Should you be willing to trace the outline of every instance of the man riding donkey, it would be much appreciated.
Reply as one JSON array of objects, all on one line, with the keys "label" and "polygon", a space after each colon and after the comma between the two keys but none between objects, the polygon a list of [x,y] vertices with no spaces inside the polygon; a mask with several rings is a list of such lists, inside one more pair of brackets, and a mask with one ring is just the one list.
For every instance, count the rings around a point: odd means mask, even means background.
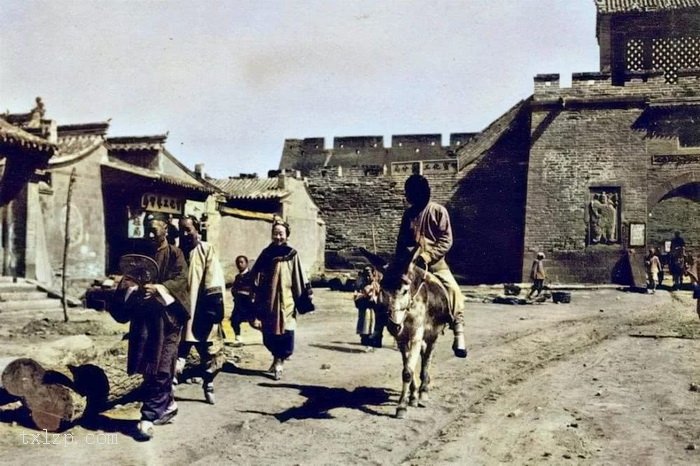
[{"label": "man riding donkey", "polygon": [[452,320],[451,327],[454,333],[453,349],[455,356],[462,358],[468,356],[464,336],[464,323],[463,319],[464,299],[460,289],[445,260],[445,256],[453,244],[453,239],[450,218],[445,206],[430,201],[431,191],[428,180],[420,174],[414,174],[407,179],[404,186],[406,200],[411,205],[404,211],[398,235],[396,250],[396,260],[403,264],[402,258],[411,255],[414,264],[420,268],[429,271],[438,278],[445,288],[449,303]]}]

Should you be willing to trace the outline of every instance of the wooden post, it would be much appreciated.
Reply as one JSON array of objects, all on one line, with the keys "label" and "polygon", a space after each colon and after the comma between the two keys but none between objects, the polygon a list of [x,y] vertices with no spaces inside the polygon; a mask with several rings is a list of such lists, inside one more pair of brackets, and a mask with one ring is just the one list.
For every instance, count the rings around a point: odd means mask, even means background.
[{"label": "wooden post", "polygon": [[377,254],[376,238],[376,234],[375,225],[376,224],[372,223],[372,235],[373,249],[373,253],[376,254]]},{"label": "wooden post", "polygon": [[64,238],[64,245],[62,269],[62,303],[64,318],[64,322],[68,322],[69,319],[67,311],[66,288],[66,278],[67,260],[70,241],[70,234],[69,230],[70,220],[71,200],[73,187],[76,177],[76,168],[74,167],[71,172],[68,185],[66,205],[65,231]]}]

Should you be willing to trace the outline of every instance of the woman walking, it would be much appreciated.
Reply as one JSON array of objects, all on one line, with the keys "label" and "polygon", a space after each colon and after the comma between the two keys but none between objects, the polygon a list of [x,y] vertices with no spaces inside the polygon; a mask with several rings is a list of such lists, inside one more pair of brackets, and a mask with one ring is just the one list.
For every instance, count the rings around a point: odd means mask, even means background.
[{"label": "woman walking", "polygon": [[314,307],[311,300],[312,290],[304,275],[302,265],[296,250],[287,244],[290,231],[289,224],[278,219],[273,222],[271,236],[272,242],[260,254],[251,272],[254,282],[254,305],[257,321],[255,325],[262,331],[264,344],[273,356],[273,362],[268,372],[276,381],[282,377],[284,361],[290,357],[294,350],[294,340],[297,313],[302,314],[313,311]]}]

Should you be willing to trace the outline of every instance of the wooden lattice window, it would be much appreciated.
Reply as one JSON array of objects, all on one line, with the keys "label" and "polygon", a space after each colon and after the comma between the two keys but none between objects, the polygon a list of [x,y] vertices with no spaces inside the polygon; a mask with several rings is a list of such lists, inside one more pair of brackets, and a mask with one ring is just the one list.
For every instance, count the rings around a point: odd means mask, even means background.
[{"label": "wooden lattice window", "polygon": [[627,71],[640,71],[644,70],[644,43],[642,40],[632,39],[627,42],[626,53],[626,65]]},{"label": "wooden lattice window", "polygon": [[700,36],[694,37],[657,38],[652,40],[652,69],[663,71],[667,82],[673,83],[677,81],[678,77],[677,71],[681,70],[696,69],[700,68]]}]

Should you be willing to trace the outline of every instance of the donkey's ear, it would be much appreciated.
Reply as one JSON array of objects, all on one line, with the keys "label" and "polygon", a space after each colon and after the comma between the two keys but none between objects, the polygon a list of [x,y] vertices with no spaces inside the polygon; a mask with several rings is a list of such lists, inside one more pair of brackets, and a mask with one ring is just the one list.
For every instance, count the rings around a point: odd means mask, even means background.
[{"label": "donkey's ear", "polygon": [[359,250],[362,255],[378,270],[383,270],[387,264],[387,262],[379,256],[370,252],[366,249],[360,246]]}]

